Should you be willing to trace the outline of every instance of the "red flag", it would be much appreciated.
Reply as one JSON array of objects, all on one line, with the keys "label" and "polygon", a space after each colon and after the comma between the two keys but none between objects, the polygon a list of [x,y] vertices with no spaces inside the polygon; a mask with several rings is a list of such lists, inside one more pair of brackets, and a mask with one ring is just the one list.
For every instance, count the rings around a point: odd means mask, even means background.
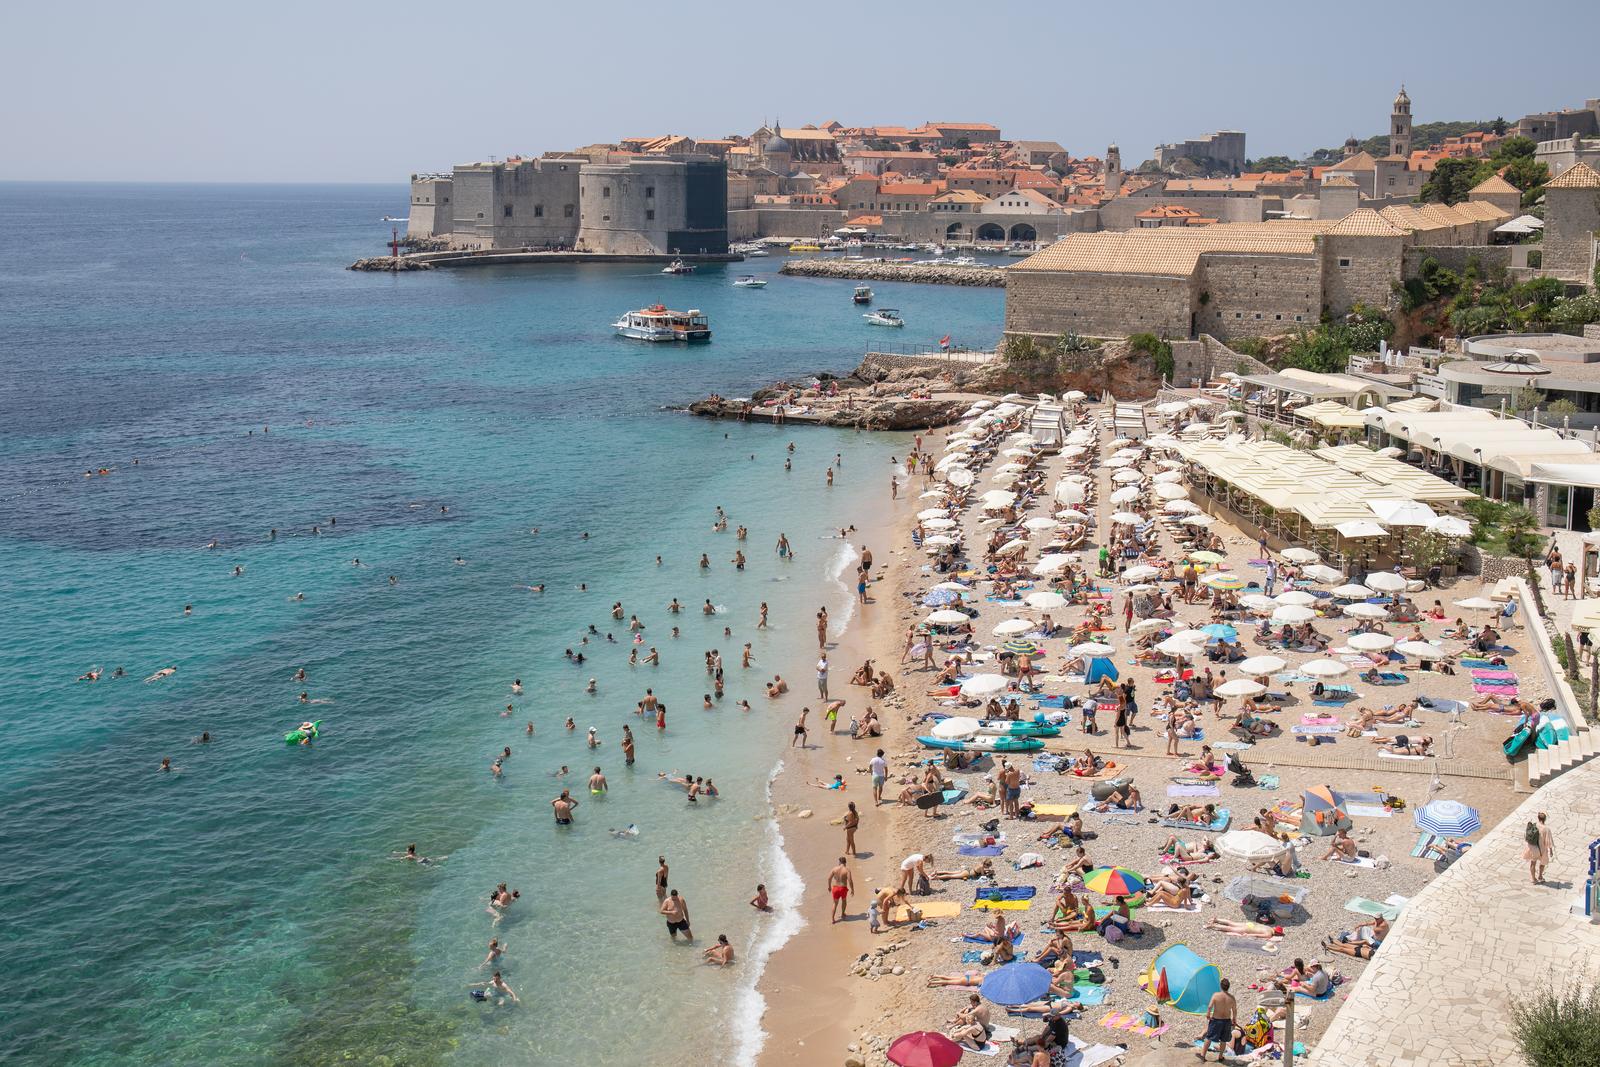
[{"label": "red flag", "polygon": [[950,335],[946,334],[939,342],[941,348],[948,348],[951,340]]}]

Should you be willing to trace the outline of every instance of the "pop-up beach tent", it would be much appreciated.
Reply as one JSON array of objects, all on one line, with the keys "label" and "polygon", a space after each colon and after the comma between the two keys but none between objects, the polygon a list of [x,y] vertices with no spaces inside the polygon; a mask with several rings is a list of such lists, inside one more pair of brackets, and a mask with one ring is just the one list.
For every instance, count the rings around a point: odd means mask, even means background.
[{"label": "pop-up beach tent", "polygon": [[1140,985],[1159,1001],[1185,1013],[1203,1015],[1213,995],[1220,990],[1220,975],[1216,966],[1205,961],[1182,943],[1175,943],[1160,953],[1140,977]]},{"label": "pop-up beach tent", "polygon": [[1331,787],[1319,786],[1304,791],[1303,798],[1300,832],[1308,836],[1331,836],[1339,829],[1348,830],[1352,824],[1341,797]]}]

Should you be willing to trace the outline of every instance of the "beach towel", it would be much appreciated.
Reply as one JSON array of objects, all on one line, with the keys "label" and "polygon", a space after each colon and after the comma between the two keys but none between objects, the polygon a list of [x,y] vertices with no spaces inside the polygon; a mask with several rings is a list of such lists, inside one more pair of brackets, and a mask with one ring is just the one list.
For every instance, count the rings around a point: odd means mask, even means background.
[{"label": "beach towel", "polygon": [[1519,677],[1515,672],[1502,668],[1479,668],[1470,670],[1471,675],[1474,679],[1495,680],[1509,680],[1514,681]]},{"label": "beach towel", "polygon": [[976,910],[1028,910],[1031,906],[1031,900],[1001,900],[979,899],[971,906]]},{"label": "beach towel", "polygon": [[1279,775],[1260,775],[1257,781],[1258,788],[1266,790],[1275,790],[1279,788],[1280,780]]},{"label": "beach towel", "polygon": [[1473,669],[1488,669],[1492,670],[1500,668],[1489,659],[1468,657],[1459,660],[1460,665],[1466,668]]},{"label": "beach towel", "polygon": [[1382,916],[1391,922],[1398,918],[1402,906],[1375,901],[1360,896],[1353,898],[1344,905],[1344,911],[1369,917]]},{"label": "beach towel", "polygon": [[1410,853],[1413,858],[1422,858],[1426,850],[1435,843],[1442,843],[1442,839],[1431,833],[1421,832]]},{"label": "beach towel", "polygon": [[1036,816],[1051,816],[1065,818],[1069,817],[1078,811],[1078,805],[1047,803],[1047,804],[1034,804],[1033,811]]},{"label": "beach towel", "polygon": [[1228,936],[1224,943],[1224,947],[1230,950],[1267,955],[1276,955],[1276,945],[1259,939],[1236,936]]},{"label": "beach towel", "polygon": [[1380,684],[1391,685],[1405,684],[1408,680],[1405,674],[1397,672],[1380,672],[1378,676]]},{"label": "beach towel", "polygon": [[961,960],[962,964],[983,964],[984,950],[970,950],[962,953]]},{"label": "beach towel", "polygon": [[1339,987],[1331,983],[1326,991],[1320,995],[1313,995],[1303,992],[1296,992],[1296,998],[1314,1001],[1327,1001],[1333,998]]},{"label": "beach towel", "polygon": [[1420,755],[1401,754],[1380,750],[1378,754],[1380,758],[1399,760],[1406,760],[1419,761],[1428,758]]},{"label": "beach towel", "polygon": [[1349,815],[1371,818],[1386,818],[1391,817],[1393,813],[1391,809],[1385,805],[1362,804],[1346,802],[1346,810]]},{"label": "beach towel", "polygon": [[1209,826],[1202,826],[1195,823],[1182,820],[1163,818],[1159,820],[1161,825],[1173,828],[1214,832],[1221,832],[1227,829],[1231,817],[1229,809],[1218,809],[1216,816]]},{"label": "beach towel", "polygon": [[992,886],[975,889],[975,899],[982,900],[1017,901],[1033,899],[1037,892],[1037,888],[1032,886],[1012,886],[1006,887]]},{"label": "beach towel", "polygon": [[1359,856],[1354,859],[1335,859],[1331,861],[1347,866],[1367,869],[1376,869],[1376,861],[1371,857],[1363,857]]},{"label": "beach towel", "polygon": [[[1313,704],[1317,706],[1338,708],[1343,706],[1351,698],[1345,697],[1338,699],[1330,699],[1322,698],[1313,700]],[[1295,730],[1301,729],[1296,726]]]},{"label": "beach towel", "polygon": [[1220,787],[1214,783],[1206,784],[1169,784],[1166,789],[1166,795],[1170,797],[1201,797],[1220,796]]},{"label": "beach towel", "polygon": [[1337,725],[1297,725],[1290,728],[1291,734],[1303,736],[1333,736],[1339,734],[1342,729]]},{"label": "beach towel", "polygon": [[[998,1056],[1003,1051],[1003,1047],[1009,1047],[1012,1039],[1018,1036],[1021,1032],[1016,1028],[1000,1026],[995,1026],[991,1031],[989,1040],[976,1050],[977,1054],[988,1056]],[[969,1049],[965,1051],[975,1051]]]},{"label": "beach towel", "polygon": [[1103,963],[1103,955],[1097,950],[1073,950],[1073,961],[1076,967],[1087,967],[1098,966]]},{"label": "beach towel", "polygon": [[1041,708],[1063,709],[1067,706],[1066,702],[1068,697],[1060,695],[1049,695],[1036,698],[1036,705]]},{"label": "beach towel", "polygon": [[1087,1006],[1092,1006],[1104,1003],[1109,993],[1109,987],[1102,985],[1095,985],[1084,983],[1079,983],[1074,986],[1072,1000]]},{"label": "beach towel", "polygon": [[1144,910],[1148,912],[1193,913],[1199,913],[1203,908],[1202,901],[1192,900],[1189,905],[1182,907],[1174,907],[1153,903],[1146,905]]},{"label": "beach towel", "polygon": [[1219,741],[1211,744],[1214,750],[1227,751],[1245,751],[1254,747],[1253,743],[1242,741],[1233,741]]},{"label": "beach towel", "polygon": [[993,846],[962,846],[957,849],[957,855],[973,857],[993,857],[1001,855],[1004,850],[1004,845],[995,845]]},{"label": "beach towel", "polygon": [[1152,1028],[1144,1024],[1141,1016],[1120,1012],[1112,1012],[1098,1020],[1098,1025],[1110,1029],[1129,1032],[1143,1036],[1155,1036],[1165,1033],[1170,1024],[1164,1023],[1160,1027]]},{"label": "beach towel", "polygon": [[[959,938],[952,938],[952,941],[956,941],[984,945],[991,945],[991,942],[983,938],[973,935],[964,935]],[[1020,931],[1012,940],[1012,945],[1017,946],[1021,944],[1024,938],[1025,934]]]},{"label": "beach towel", "polygon": [[[928,901],[914,906],[921,913],[923,918],[953,918],[961,913],[961,904],[956,901]],[[907,907],[898,905],[890,909],[889,918],[890,923],[907,921],[909,917]]]},{"label": "beach towel", "polygon": [[1309,726],[1338,726],[1342,723],[1338,716],[1333,716],[1308,713],[1302,715],[1301,720],[1302,725]]}]

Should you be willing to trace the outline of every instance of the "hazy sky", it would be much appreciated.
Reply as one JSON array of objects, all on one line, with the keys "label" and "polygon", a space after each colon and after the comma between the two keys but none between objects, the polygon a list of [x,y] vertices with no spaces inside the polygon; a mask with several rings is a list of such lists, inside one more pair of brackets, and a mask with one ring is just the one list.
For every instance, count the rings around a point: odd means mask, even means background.
[{"label": "hazy sky", "polygon": [[1593,0],[1549,0],[1523,8],[1496,1],[1178,4],[1152,0],[1137,4],[882,2],[832,4],[658,2],[548,3],[543,0],[277,3],[50,0],[7,5],[0,19],[0,179],[292,181],[401,181],[413,170],[447,169],[452,163],[669,132],[709,137],[752,130],[775,114],[792,127],[811,122],[917,124],[927,120],[995,122],[1007,136],[1058,140],[1075,154],[1099,154],[1114,140],[1129,167],[1150,156],[1154,144],[1227,128],[1244,129],[1250,155],[1290,154],[1383,132],[1395,88],[1406,82],[1416,120],[1505,117],[1576,105],[1600,93],[1600,5]]}]

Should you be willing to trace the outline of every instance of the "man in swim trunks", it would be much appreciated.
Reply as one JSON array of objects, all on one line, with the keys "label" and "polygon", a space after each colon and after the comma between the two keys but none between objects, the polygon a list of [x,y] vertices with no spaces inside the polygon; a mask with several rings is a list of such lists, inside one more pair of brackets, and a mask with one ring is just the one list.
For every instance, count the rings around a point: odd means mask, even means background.
[{"label": "man in swim trunks", "polygon": [[597,796],[608,792],[608,783],[599,766],[596,766],[588,782],[591,794]]},{"label": "man in swim trunks", "polygon": [[659,913],[665,917],[667,928],[672,939],[675,943],[680,932],[684,934],[685,939],[692,942],[693,938],[686,901],[680,896],[677,890],[673,888],[660,906]]},{"label": "man in swim trunks", "polygon": [[845,917],[848,897],[854,890],[853,879],[845,857],[841,855],[838,859],[838,864],[829,872],[828,883],[831,900],[830,913],[830,923],[836,923]]},{"label": "man in swim trunks", "polygon": [[556,825],[570,825],[573,820],[572,815],[579,802],[570,796],[570,790],[563,789],[561,795],[551,802],[553,808]]},{"label": "man in swim trunks", "polygon": [[1200,1061],[1204,1061],[1213,1041],[1219,1042],[1218,1061],[1221,1061],[1233,1036],[1234,1020],[1238,1003],[1229,992],[1230,984],[1228,979],[1224,978],[1220,982],[1220,990],[1210,998],[1206,1012],[1207,1022],[1204,1041],[1198,1054]]}]

